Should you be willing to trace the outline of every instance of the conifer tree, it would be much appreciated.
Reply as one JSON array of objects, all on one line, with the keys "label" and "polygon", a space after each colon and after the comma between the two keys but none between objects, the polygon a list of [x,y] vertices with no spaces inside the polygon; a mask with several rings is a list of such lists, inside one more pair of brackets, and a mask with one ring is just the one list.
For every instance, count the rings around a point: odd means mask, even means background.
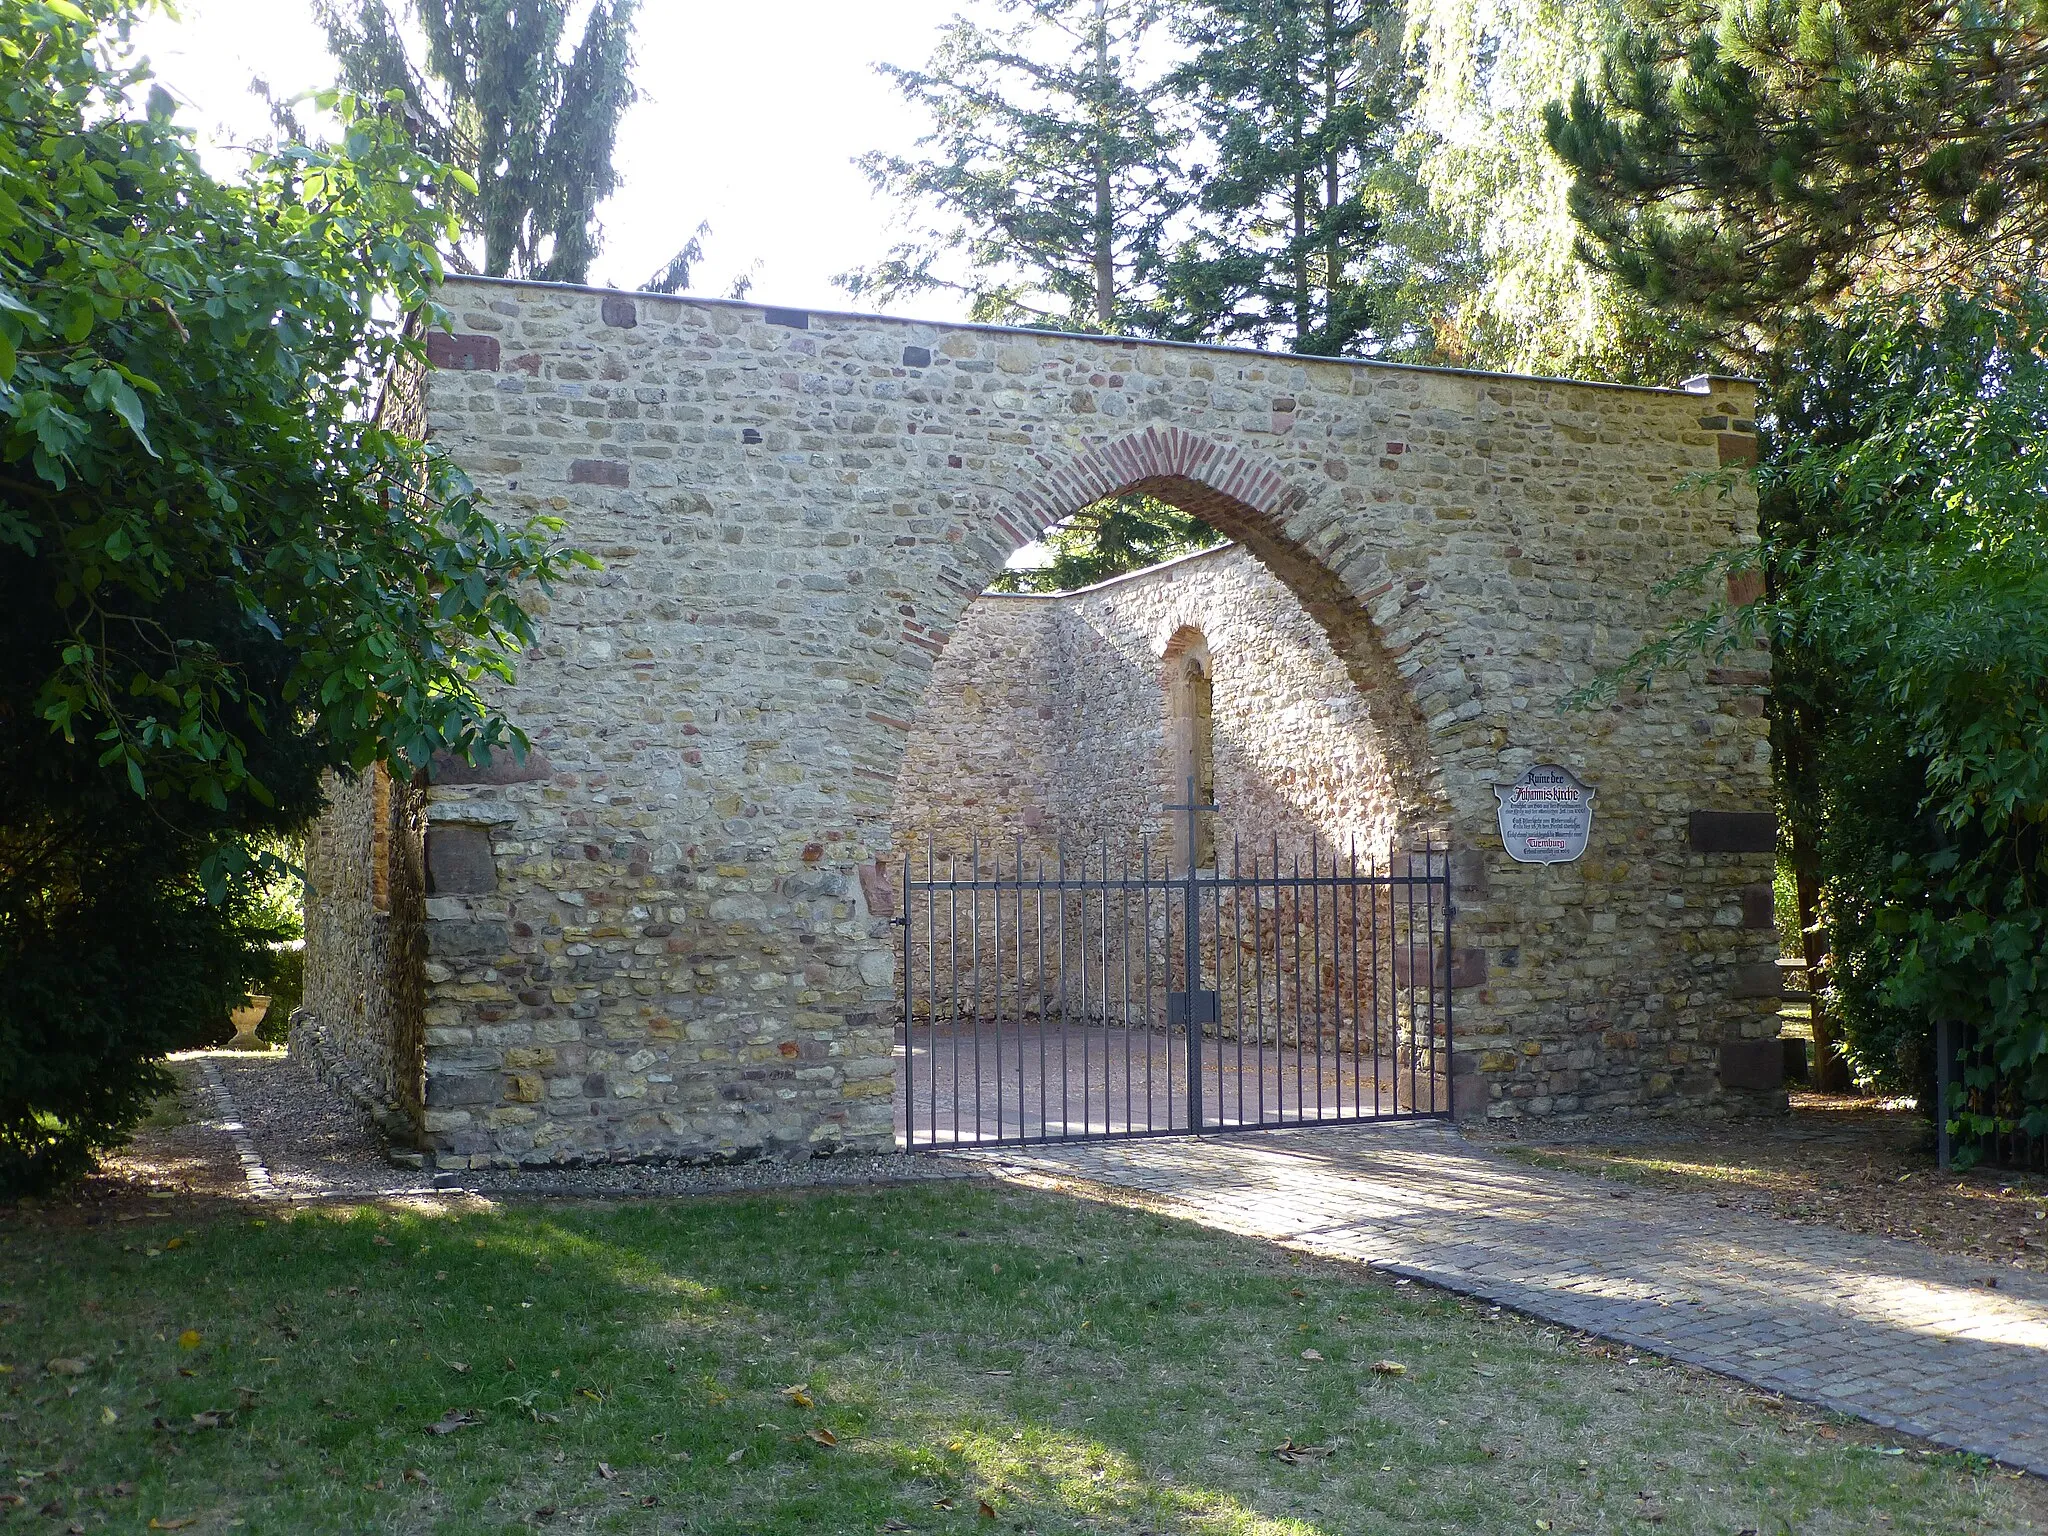
[{"label": "conifer tree", "polygon": [[[397,91],[422,151],[467,173],[475,187],[458,189],[453,201],[466,239],[478,250],[454,252],[457,263],[486,274],[582,283],[601,242],[596,207],[619,183],[612,161],[617,124],[637,95],[629,77],[635,0],[594,0],[577,44],[565,60],[561,49],[572,6],[569,0],[403,0],[403,20],[382,0],[316,0],[347,90],[372,101]],[[414,31],[423,47],[408,46]]]},{"label": "conifer tree", "polygon": [[1165,229],[1183,202],[1174,156],[1182,137],[1162,116],[1164,84],[1145,71],[1140,52],[1159,15],[1156,0],[993,0],[1008,24],[992,28],[960,16],[944,29],[940,46],[923,69],[880,66],[906,98],[929,111],[933,128],[919,142],[922,159],[870,152],[859,161],[878,190],[929,212],[937,221],[872,265],[837,279],[854,296],[882,302],[939,289],[961,292],[978,321],[1061,325],[1100,331],[1150,330]]},{"label": "conifer tree", "polygon": [[1547,139],[1575,174],[1571,207],[1583,230],[1582,251],[1653,302],[1688,310],[1753,346],[1768,346],[1807,313],[1832,311],[1857,297],[2031,281],[2048,237],[2048,50],[2035,7],[2001,0],[1961,8],[1930,0],[1897,4],[1667,0],[1611,46],[1597,75],[1546,112]]},{"label": "conifer tree", "polygon": [[1175,90],[1191,105],[1214,151],[1214,164],[1198,172],[1200,229],[1175,255],[1172,284],[1183,332],[1217,339],[1282,340],[1296,351],[1327,354],[1383,348],[1403,320],[1395,297],[1411,264],[1398,252],[1396,221],[1420,211],[1420,195],[1399,153],[1404,113],[1413,95],[1403,62],[1401,9],[1382,0],[1207,0],[1181,9],[1176,30],[1194,53],[1172,76]]}]

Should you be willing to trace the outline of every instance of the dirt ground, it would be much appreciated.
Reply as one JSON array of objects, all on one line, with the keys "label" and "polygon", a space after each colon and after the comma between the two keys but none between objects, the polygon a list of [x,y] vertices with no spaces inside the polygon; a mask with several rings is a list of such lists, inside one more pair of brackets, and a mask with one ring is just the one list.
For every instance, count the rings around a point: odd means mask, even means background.
[{"label": "dirt ground", "polygon": [[1610,1122],[1548,1127],[1483,1127],[1467,1131],[1473,1141],[1541,1164],[1659,1187],[1712,1193],[1718,1204],[1793,1221],[1912,1241],[1990,1265],[2048,1272],[2048,1177],[1994,1168],[1939,1174],[1928,1149],[1926,1123],[1909,1102],[1794,1092],[1789,1117],[1700,1123]]}]

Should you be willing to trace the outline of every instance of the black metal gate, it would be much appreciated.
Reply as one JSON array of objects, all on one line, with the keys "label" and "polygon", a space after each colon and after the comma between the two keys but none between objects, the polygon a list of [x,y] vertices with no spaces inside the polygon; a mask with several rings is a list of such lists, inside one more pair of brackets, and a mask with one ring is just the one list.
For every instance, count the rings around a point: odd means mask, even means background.
[{"label": "black metal gate", "polygon": [[999,852],[976,843],[949,857],[928,840],[920,869],[905,871],[896,1127],[901,1144],[917,1148],[1213,1132],[1450,1114],[1452,922],[1448,850],[1429,846],[1384,865],[1311,843],[1300,852],[1232,846],[1209,868],[1158,866],[1145,847],[1119,858],[1107,846],[1028,857],[1022,839]]}]

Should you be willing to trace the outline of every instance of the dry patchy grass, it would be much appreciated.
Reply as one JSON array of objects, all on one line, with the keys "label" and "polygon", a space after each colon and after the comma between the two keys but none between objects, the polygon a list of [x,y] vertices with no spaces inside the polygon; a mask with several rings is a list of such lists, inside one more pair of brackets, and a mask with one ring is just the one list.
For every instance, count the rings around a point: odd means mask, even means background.
[{"label": "dry patchy grass", "polygon": [[0,1435],[23,1528],[278,1532],[584,1530],[709,1533],[996,1532],[1310,1536],[1387,1531],[1613,1533],[2019,1532],[2042,1529],[2036,1486],[1987,1467],[1495,1310],[1166,1218],[1011,1188],[950,1186],[606,1206],[439,1204],[69,1227],[13,1225],[0,1249]]}]

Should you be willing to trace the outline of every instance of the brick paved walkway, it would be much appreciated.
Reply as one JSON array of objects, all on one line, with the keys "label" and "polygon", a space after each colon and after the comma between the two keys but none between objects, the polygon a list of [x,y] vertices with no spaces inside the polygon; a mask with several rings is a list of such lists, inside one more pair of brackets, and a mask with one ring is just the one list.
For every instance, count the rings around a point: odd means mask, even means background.
[{"label": "brick paved walkway", "polygon": [[1033,1172],[1143,1190],[1168,1199],[1203,1224],[1373,1266],[1476,1296],[2048,1476],[2048,1277],[1990,1269],[1906,1244],[1722,1210],[1703,1197],[1647,1191],[1529,1166],[1470,1146],[1440,1122],[1215,1138],[1123,1141],[966,1154]]}]

